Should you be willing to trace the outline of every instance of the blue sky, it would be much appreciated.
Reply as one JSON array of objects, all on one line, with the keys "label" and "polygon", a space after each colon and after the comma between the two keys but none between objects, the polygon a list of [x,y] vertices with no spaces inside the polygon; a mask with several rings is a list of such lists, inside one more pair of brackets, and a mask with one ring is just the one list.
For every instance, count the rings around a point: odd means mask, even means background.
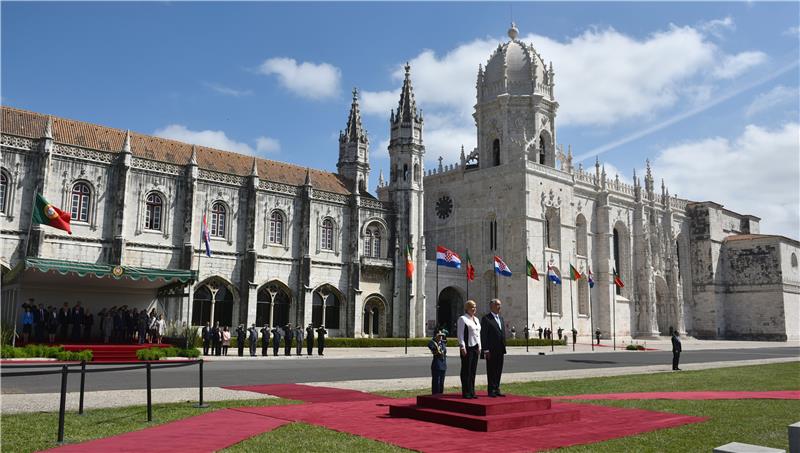
[{"label": "blue sky", "polygon": [[425,111],[427,166],[434,166],[439,155],[454,163],[462,143],[469,149],[476,145],[471,117],[477,68],[505,37],[513,13],[522,39],[553,63],[559,109],[557,139],[591,167],[597,154],[609,172],[626,180],[650,158],[657,181],[664,177],[671,193],[694,200],[714,200],[734,210],[762,217],[762,232],[800,237],[800,169],[798,72],[800,3],[369,3],[30,3],[2,2],[2,104],[335,171],[338,131],[345,126],[353,86],[362,90],[362,114],[371,139],[372,190],[380,169],[387,168],[388,110],[396,106],[404,62],[410,61],[418,105]]}]

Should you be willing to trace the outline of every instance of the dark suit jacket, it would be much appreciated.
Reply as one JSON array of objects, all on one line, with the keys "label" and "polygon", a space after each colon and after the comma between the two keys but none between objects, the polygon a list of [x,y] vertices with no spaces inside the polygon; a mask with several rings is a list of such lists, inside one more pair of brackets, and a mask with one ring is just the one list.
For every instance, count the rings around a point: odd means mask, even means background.
[{"label": "dark suit jacket", "polygon": [[506,337],[505,333],[506,323],[501,315],[500,319],[504,329],[501,330],[494,318],[493,314],[487,313],[481,320],[481,344],[482,352],[487,351],[487,350],[494,354],[499,353],[506,354]]},{"label": "dark suit jacket", "polygon": [[675,352],[680,352],[682,351],[680,339],[677,336],[673,336],[671,340],[672,344],[672,351]]}]

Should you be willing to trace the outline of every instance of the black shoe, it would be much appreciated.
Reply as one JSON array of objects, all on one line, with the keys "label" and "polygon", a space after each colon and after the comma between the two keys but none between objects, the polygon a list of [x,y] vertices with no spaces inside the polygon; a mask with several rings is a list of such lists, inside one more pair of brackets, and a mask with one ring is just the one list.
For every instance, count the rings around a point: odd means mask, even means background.
[{"label": "black shoe", "polygon": [[495,393],[495,396],[500,397],[506,397],[506,395],[498,391],[498,392]]},{"label": "black shoe", "polygon": [[682,369],[675,367],[677,368],[673,368],[673,370],[679,371]]},{"label": "black shoe", "polygon": [[493,398],[498,397],[496,396],[500,396],[499,395],[492,393],[491,393],[487,395],[489,396],[487,397]]}]

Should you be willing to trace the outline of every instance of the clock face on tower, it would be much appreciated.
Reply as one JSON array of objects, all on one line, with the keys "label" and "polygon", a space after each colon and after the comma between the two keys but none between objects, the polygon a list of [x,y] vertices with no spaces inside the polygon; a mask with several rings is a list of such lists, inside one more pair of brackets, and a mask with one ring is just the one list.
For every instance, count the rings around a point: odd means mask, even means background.
[{"label": "clock face on tower", "polygon": [[453,208],[453,201],[448,195],[444,195],[437,200],[435,209],[437,216],[441,219],[447,219],[451,215]]}]

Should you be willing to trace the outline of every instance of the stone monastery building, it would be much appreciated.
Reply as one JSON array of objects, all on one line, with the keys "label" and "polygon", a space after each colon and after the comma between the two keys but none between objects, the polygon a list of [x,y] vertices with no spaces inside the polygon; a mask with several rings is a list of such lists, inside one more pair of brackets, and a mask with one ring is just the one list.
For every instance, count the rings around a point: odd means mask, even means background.
[{"label": "stone monastery building", "polygon": [[[425,170],[424,119],[417,108],[408,65],[397,109],[390,112],[390,179],[379,178],[377,197],[369,193],[368,135],[362,126],[356,90],[340,139],[336,174],[2,106],[0,190],[0,254],[3,322],[16,317],[21,304],[31,298],[48,306],[79,301],[93,312],[113,306],[155,307],[170,320],[220,324],[325,325],[333,336],[428,336],[437,324],[452,326],[467,298],[477,300],[480,313],[487,310],[490,297],[503,299],[505,318],[521,337],[523,326],[575,328],[584,336],[599,328],[605,336],[650,337],[667,334],[671,328],[695,337],[800,340],[800,242],[785,237],[759,234],[759,217],[732,212],[716,202],[695,202],[671,196],[664,180],[657,183],[649,167],[629,185],[607,175],[599,161],[591,169],[573,165],[571,150],[557,145],[555,71],[531,45],[519,41],[513,24],[508,38],[477,71],[475,115],[478,148],[461,154],[460,162]],[[36,192],[72,215],[72,234],[30,223]],[[464,270],[437,266],[435,249],[441,245],[470,258],[476,270],[475,281],[467,281]],[[493,270],[494,255],[503,258],[514,275],[498,278]],[[592,271],[595,283],[591,290],[585,278],[570,282],[569,264],[582,273]],[[206,256],[201,234],[204,217],[210,234],[211,256]],[[410,283],[406,276],[407,249],[416,268]],[[561,277],[561,286],[546,282],[548,267]],[[527,260],[539,271],[539,281],[526,277]],[[614,268],[625,283],[622,289],[612,284]]]}]

